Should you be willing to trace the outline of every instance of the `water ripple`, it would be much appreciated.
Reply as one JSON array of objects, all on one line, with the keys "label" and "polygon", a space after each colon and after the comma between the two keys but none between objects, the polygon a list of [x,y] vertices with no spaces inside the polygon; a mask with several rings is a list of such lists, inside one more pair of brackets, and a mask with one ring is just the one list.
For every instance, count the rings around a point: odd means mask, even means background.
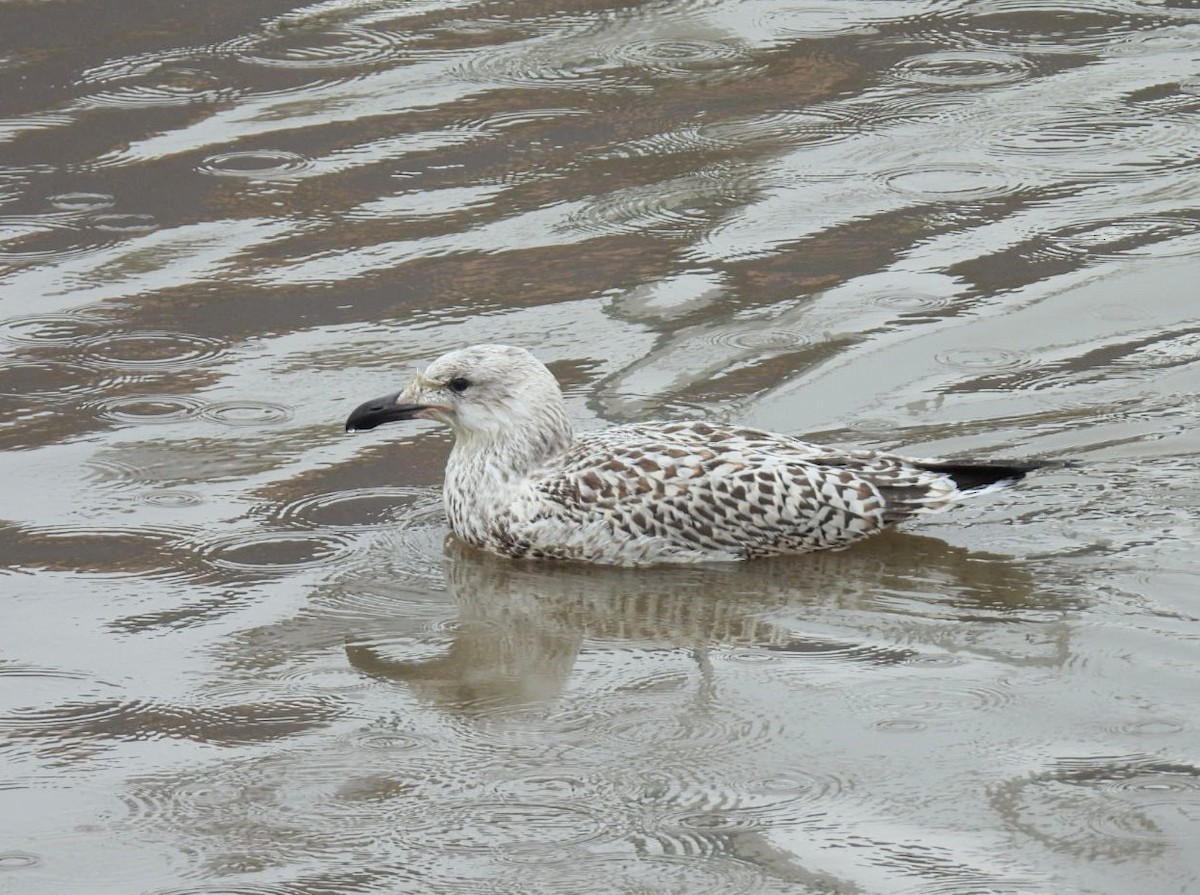
[{"label": "water ripple", "polygon": [[337,567],[355,554],[357,543],[348,536],[329,531],[313,532],[291,531],[285,532],[263,531],[248,531],[220,535],[192,542],[188,546],[203,562],[228,571],[281,575],[303,570]]},{"label": "water ripple", "polygon": [[940,678],[935,689],[923,689],[910,683],[869,689],[855,696],[856,701],[861,701],[871,713],[887,713],[888,717],[879,719],[879,723],[892,730],[922,730],[925,724],[967,714],[994,712],[1010,704],[1015,697],[1010,683],[1003,679],[991,681],[957,680],[948,675]]},{"label": "water ripple", "polygon": [[143,74],[139,72],[122,75],[111,71],[102,82],[98,77],[90,78],[88,83],[99,83],[99,87],[81,98],[79,102],[84,105],[107,106],[132,109],[209,104],[234,98],[237,92],[225,86],[216,74],[202,69],[177,65],[164,65],[155,71]]},{"label": "water ripple", "polygon": [[[637,805],[650,810],[663,830],[711,831],[723,826],[777,827],[782,824],[799,824],[816,814],[845,809],[851,804],[863,801],[857,779],[851,774],[828,769],[817,772],[790,767],[773,772],[734,764],[725,766],[720,774],[714,774],[708,764],[670,772],[660,771],[634,772],[621,779],[618,794],[624,804]],[[756,776],[742,776],[747,769],[756,772]]]},{"label": "water ripple", "polygon": [[42,216],[9,216],[0,218],[0,263],[21,264],[62,260],[95,250],[99,245],[81,222],[61,217]]},{"label": "water ripple", "polygon": [[926,162],[907,167],[881,171],[871,176],[889,190],[903,195],[938,201],[973,201],[1011,195],[1027,186],[1017,174],[995,166],[972,164],[930,164]]},{"label": "water ripple", "polygon": [[583,855],[574,860],[544,868],[530,867],[526,878],[535,883],[535,891],[552,891],[560,895],[595,895],[600,880],[605,891],[628,893],[686,893],[690,895],[753,895],[771,890],[762,868],[738,858],[699,854],[679,855],[650,853],[635,856],[613,855]]},{"label": "water ripple", "polygon": [[927,86],[954,88],[975,88],[1015,83],[1031,76],[1035,70],[1033,62],[1019,55],[997,51],[975,50],[959,50],[934,52],[910,57],[897,63],[888,73],[895,79]]},{"label": "water ripple", "polygon": [[1172,253],[1172,240],[1181,240],[1176,244],[1180,254],[1190,254],[1200,251],[1195,242],[1181,239],[1200,233],[1200,221],[1185,217],[1148,215],[1090,222],[1065,228],[1048,235],[1041,252],[1052,257],[1069,258],[1086,258],[1095,261],[1121,259],[1152,246],[1156,257]]},{"label": "water ripple", "polygon": [[107,399],[96,403],[94,407],[99,417],[120,423],[132,424],[176,423],[197,416],[204,404],[198,399],[187,396],[148,394]]},{"label": "water ripple", "polygon": [[81,314],[47,314],[12,317],[0,321],[0,339],[19,344],[34,345],[81,345],[93,338],[95,331],[105,325],[102,320]]},{"label": "water ripple", "polygon": [[396,525],[401,527],[431,523],[441,516],[441,499],[428,489],[409,487],[363,487],[307,496],[277,509],[271,515],[272,520],[281,524],[311,528],[349,529],[380,528]]},{"label": "water ripple", "polygon": [[403,53],[415,39],[413,33],[405,34],[348,24],[340,24],[320,29],[303,26],[270,29],[267,33],[241,36],[225,43],[219,50],[245,63],[276,68],[307,70],[367,69],[378,66],[394,66],[403,59]]},{"label": "water ripple", "polygon": [[100,375],[91,367],[80,364],[57,361],[28,361],[0,366],[0,396],[5,396],[26,399],[48,399],[59,402],[78,396],[107,390],[117,384],[114,378]]},{"label": "water ripple", "polygon": [[99,210],[111,207],[116,203],[115,197],[107,193],[77,192],[70,192],[49,196],[46,201],[53,207],[62,211],[86,212]]},{"label": "water ripple", "polygon": [[716,77],[745,76],[760,68],[749,64],[753,57],[746,47],[735,42],[693,38],[678,38],[658,39],[646,38],[616,45],[608,48],[608,55],[622,65],[659,75],[680,76],[688,78],[689,83],[704,82]]},{"label": "water ripple", "polygon": [[627,234],[651,234],[669,238],[684,238],[705,231],[716,222],[721,212],[739,204],[755,187],[735,170],[700,171],[685,178],[623,189],[595,197],[581,210],[572,213],[565,226],[588,233],[620,235]]},{"label": "water ripple", "polygon": [[205,502],[205,498],[201,495],[194,492],[173,489],[169,490],[158,490],[139,495],[138,499],[144,504],[155,507],[171,509],[178,509],[186,507],[199,505]]},{"label": "water ripple", "polygon": [[96,367],[138,370],[190,370],[199,365],[220,359],[226,351],[224,343],[217,339],[179,332],[147,331],[111,334],[95,337],[82,344],[81,360]]},{"label": "water ripple", "polygon": [[0,853],[0,872],[18,871],[38,866],[43,860],[40,856],[29,853],[13,851]]},{"label": "water ripple", "polygon": [[302,175],[312,168],[312,161],[296,153],[284,150],[259,149],[219,153],[205,158],[197,165],[196,170],[203,174],[249,180],[285,180]]},{"label": "water ripple", "polygon": [[158,229],[159,223],[153,215],[141,213],[107,213],[94,215],[90,219],[91,226],[96,230],[103,232],[129,236],[145,234]]},{"label": "water ripple", "polygon": [[826,341],[829,337],[828,333],[818,331],[791,329],[766,322],[761,322],[756,325],[736,329],[724,328],[715,333],[708,333],[699,341],[742,351],[763,352],[771,352],[796,351]]},{"label": "water ripple", "polygon": [[968,372],[985,372],[1013,370],[1032,366],[1034,362],[1028,353],[1022,350],[996,347],[972,347],[954,349],[937,354],[935,358],[941,365]]},{"label": "water ripple", "polygon": [[107,527],[71,524],[50,526],[33,526],[10,530],[4,539],[9,562],[26,568],[51,569],[117,577],[160,577],[173,574],[175,570],[173,551],[180,540],[189,533],[185,528],[165,526],[141,526]]},{"label": "water ripple", "polygon": [[955,10],[947,10],[942,17],[958,39],[970,40],[980,46],[1029,52],[1066,54],[1102,50],[1120,41],[1121,37],[1158,24],[1158,17],[1144,4],[1131,0],[1075,0],[1071,3],[1060,0],[978,0]]},{"label": "water ripple", "polygon": [[590,90],[628,89],[635,84],[626,74],[622,74],[613,59],[596,54],[592,45],[574,47],[561,43],[527,41],[515,44],[479,48],[454,69],[454,76],[470,82],[526,87],[584,87]]},{"label": "water ripple", "polygon": [[840,106],[798,111],[776,112],[750,118],[740,118],[699,123],[626,142],[605,152],[607,158],[659,157],[679,153],[744,150],[757,144],[769,143],[784,146],[819,146],[839,142],[864,131],[873,119],[860,109]]},{"label": "water ripple", "polygon": [[1063,852],[1095,860],[1129,860],[1159,854],[1164,848],[1194,838],[1200,810],[1200,767],[1143,759],[1129,760],[1097,758],[1062,760],[1056,770],[1007,783],[994,794],[993,802],[1013,827],[1058,852]]},{"label": "water ripple", "polygon": [[278,424],[289,421],[294,417],[295,411],[291,406],[269,402],[246,399],[209,404],[200,411],[200,418],[232,427],[256,427]]},{"label": "water ripple", "polygon": [[439,801],[427,804],[415,824],[397,830],[397,838],[406,844],[452,852],[536,851],[595,842],[611,835],[601,815],[585,806],[569,802],[539,802],[471,800],[444,804]]}]

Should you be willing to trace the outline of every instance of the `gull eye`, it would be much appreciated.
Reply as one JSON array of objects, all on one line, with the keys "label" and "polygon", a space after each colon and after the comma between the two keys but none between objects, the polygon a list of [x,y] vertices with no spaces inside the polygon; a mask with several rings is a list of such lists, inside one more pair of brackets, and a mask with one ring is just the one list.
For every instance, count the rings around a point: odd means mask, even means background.
[{"label": "gull eye", "polygon": [[447,383],[448,387],[454,392],[460,394],[464,392],[469,388],[471,384],[469,380],[463,377],[456,377]]}]

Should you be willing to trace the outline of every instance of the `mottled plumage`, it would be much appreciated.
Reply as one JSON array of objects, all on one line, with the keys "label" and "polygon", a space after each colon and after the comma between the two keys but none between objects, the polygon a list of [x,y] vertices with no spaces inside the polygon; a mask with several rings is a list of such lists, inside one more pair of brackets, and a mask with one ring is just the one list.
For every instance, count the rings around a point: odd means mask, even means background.
[{"label": "mottled plumage", "polygon": [[641,423],[573,436],[558,384],[545,366],[522,348],[481,344],[442,355],[402,391],[361,405],[347,420],[347,429],[369,429],[383,422],[420,417],[450,424],[457,436],[447,464],[444,497],[451,528],[466,542],[506,556],[622,564],[730,560],[843,547],[916,515],[944,511],[963,499],[1016,480],[1042,463],[977,464],[912,459],[870,450],[838,450],[755,429],[702,422]]}]

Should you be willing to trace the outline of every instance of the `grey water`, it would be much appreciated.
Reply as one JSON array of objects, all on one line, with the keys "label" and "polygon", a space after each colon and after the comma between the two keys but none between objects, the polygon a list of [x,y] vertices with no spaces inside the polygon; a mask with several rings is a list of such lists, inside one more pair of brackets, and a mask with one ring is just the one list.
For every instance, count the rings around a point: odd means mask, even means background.
[{"label": "grey water", "polygon": [[[121,3],[13,1],[0,7],[0,892],[24,895],[316,895],[320,893],[923,893],[1200,893],[1200,435],[1200,4],[1186,0],[696,0],[692,2],[376,0]],[[1072,458],[1080,462],[849,551],[741,565],[629,570],[513,563],[481,555],[447,537],[438,490],[449,437],[426,422],[346,436],[345,415],[444,350],[481,340],[524,344],[552,366],[581,428],[645,419],[707,417],[923,456]]]}]

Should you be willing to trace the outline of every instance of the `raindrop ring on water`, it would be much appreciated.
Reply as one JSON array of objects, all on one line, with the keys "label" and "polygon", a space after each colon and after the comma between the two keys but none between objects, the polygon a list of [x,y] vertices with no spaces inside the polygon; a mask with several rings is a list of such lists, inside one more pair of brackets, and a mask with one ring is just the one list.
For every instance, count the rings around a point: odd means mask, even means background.
[{"label": "raindrop ring on water", "polygon": [[38,856],[33,854],[21,852],[6,852],[0,854],[0,871],[9,871],[20,870],[34,867],[40,864],[42,859]]},{"label": "raindrop ring on water", "polygon": [[940,353],[935,356],[936,360],[945,366],[970,372],[979,372],[1009,370],[1026,367],[1032,364],[1032,360],[1027,353],[1018,350],[988,347],[979,348],[962,348]]},{"label": "raindrop ring on water", "polygon": [[158,221],[153,215],[136,213],[108,213],[97,215],[91,218],[91,225],[96,229],[104,232],[127,235],[136,235],[150,232],[158,228]]},{"label": "raindrop ring on water", "polygon": [[100,336],[88,341],[82,358],[84,362],[97,367],[127,369],[186,369],[215,359],[223,353],[223,345],[216,339],[183,333],[145,331]]},{"label": "raindrop ring on water", "polygon": [[98,416],[120,423],[148,424],[161,423],[176,423],[196,416],[204,405],[200,400],[186,396],[158,395],[150,394],[109,399],[96,404]]},{"label": "raindrop ring on water", "polygon": [[394,64],[409,42],[402,34],[354,26],[344,25],[320,31],[304,28],[274,29],[269,33],[238,38],[225,44],[225,50],[242,62],[266,67],[312,70],[364,67],[381,63]]},{"label": "raindrop ring on water", "polygon": [[1021,56],[1001,51],[975,50],[962,50],[929,53],[911,57],[900,61],[889,72],[894,79],[930,86],[952,88],[977,87],[1010,84],[1030,77],[1034,70],[1033,63]]},{"label": "raindrop ring on water", "polygon": [[215,176],[241,178],[251,180],[285,179],[299,175],[310,168],[312,162],[299,154],[283,150],[248,150],[222,153],[204,158],[197,167],[198,172]]},{"label": "raindrop ring on water", "polygon": [[83,212],[94,211],[112,207],[116,201],[114,195],[103,193],[77,192],[69,192],[48,197],[49,204],[58,210]]},{"label": "raindrop ring on water", "polygon": [[427,489],[407,487],[375,487],[351,489],[308,496],[280,508],[272,515],[275,521],[285,524],[308,528],[356,529],[382,527],[398,524],[438,524],[441,517],[441,502],[437,494]]},{"label": "raindrop ring on water", "polygon": [[269,425],[285,422],[293,418],[294,409],[286,405],[267,402],[246,400],[215,403],[204,408],[199,415],[204,419],[232,427]]},{"label": "raindrop ring on water", "polygon": [[0,321],[0,338],[13,343],[35,345],[58,345],[84,342],[93,337],[94,331],[103,325],[101,321],[81,315],[69,314],[48,314],[15,317]]},{"label": "raindrop ring on water", "polygon": [[961,164],[963,165],[917,166],[886,171],[876,175],[876,179],[891,192],[938,201],[964,201],[988,199],[1012,194],[1020,190],[1023,185],[1019,179],[996,167]]},{"label": "raindrop ring on water", "polygon": [[278,574],[337,565],[353,553],[356,545],[348,537],[329,532],[285,532],[257,531],[230,534],[200,543],[195,548],[204,561],[220,568],[235,571]]}]

